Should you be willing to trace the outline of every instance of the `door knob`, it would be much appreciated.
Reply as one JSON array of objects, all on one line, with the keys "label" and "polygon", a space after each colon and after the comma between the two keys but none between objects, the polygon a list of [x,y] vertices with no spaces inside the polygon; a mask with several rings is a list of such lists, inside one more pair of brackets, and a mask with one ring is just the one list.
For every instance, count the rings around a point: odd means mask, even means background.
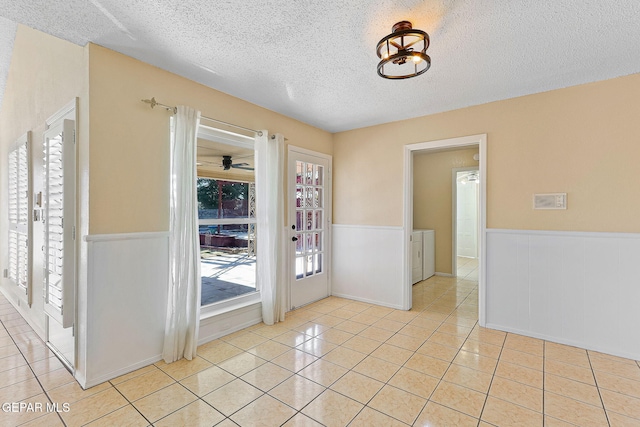
[{"label": "door knob", "polygon": [[295,237],[293,237],[290,239],[294,242],[298,240],[298,238],[294,236]]}]

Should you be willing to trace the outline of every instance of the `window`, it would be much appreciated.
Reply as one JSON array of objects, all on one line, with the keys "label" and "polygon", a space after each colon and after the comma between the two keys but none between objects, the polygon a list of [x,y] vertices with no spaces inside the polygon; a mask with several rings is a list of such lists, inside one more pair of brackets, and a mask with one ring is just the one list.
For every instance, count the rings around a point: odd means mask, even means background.
[{"label": "window", "polygon": [[197,181],[199,232],[201,252],[201,305],[220,307],[240,303],[246,299],[255,300],[258,295],[256,285],[256,262],[255,239],[256,232],[254,158],[253,138],[201,126],[198,136],[197,165],[199,177]]},{"label": "window", "polygon": [[30,201],[30,181],[29,158],[30,134],[29,132],[15,142],[9,153],[9,163],[8,167],[9,177],[9,251],[9,261],[8,276],[12,284],[17,285],[17,293],[21,299],[30,304],[30,248],[29,244],[30,228],[30,214],[31,210]]},{"label": "window", "polygon": [[256,291],[255,270],[255,217],[250,215],[250,200],[249,193],[254,191],[253,183],[225,181],[207,178],[198,178],[198,190],[201,257],[202,290],[201,305],[207,305]]}]

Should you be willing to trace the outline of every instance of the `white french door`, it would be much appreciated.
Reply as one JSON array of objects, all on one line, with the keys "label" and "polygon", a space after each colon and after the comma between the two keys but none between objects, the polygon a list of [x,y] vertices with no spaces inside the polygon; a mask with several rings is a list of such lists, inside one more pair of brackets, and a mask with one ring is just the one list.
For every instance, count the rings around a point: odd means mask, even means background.
[{"label": "white french door", "polygon": [[288,202],[289,212],[289,244],[290,308],[293,309],[329,296],[329,286],[331,235],[330,231],[331,219],[331,157],[290,146],[288,154],[289,170]]}]

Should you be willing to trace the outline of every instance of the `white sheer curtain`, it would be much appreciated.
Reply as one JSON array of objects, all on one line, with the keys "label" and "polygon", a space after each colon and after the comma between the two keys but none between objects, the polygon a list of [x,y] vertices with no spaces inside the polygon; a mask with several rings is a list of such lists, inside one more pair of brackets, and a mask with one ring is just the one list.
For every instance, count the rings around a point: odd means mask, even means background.
[{"label": "white sheer curtain", "polygon": [[200,118],[200,112],[185,106],[178,106],[172,127],[170,147],[170,217],[169,282],[167,312],[163,358],[168,364],[184,357],[190,361],[196,354],[201,292],[200,257],[196,184],[197,178],[196,164],[197,134]]},{"label": "white sheer curtain", "polygon": [[283,253],[284,241],[284,138],[281,134],[272,135],[269,139],[267,131],[262,131],[262,136],[256,136],[255,144],[256,158],[256,194],[257,226],[257,283],[261,293],[263,322],[268,325],[284,320],[285,312],[285,279],[284,258]]}]

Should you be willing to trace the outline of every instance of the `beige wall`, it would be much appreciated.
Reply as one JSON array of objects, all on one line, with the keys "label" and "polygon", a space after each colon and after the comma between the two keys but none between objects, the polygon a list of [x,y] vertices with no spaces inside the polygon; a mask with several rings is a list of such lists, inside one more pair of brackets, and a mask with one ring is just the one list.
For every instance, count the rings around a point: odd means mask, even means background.
[{"label": "beige wall", "polygon": [[478,161],[473,160],[473,155],[479,152],[477,148],[437,152],[436,153],[420,152],[414,153],[413,178],[414,185],[413,194],[413,217],[414,229],[435,229],[435,272],[452,274],[452,196],[453,192],[452,175],[452,169],[471,166],[478,166]]},{"label": "beige wall", "polygon": [[[43,190],[42,162],[43,140],[46,119],[65,106],[76,97],[80,97],[80,117],[86,116],[86,61],[84,48],[31,29],[19,24],[17,31],[14,48],[0,115],[0,266],[6,268],[8,260],[6,249],[8,245],[7,178],[7,154],[10,145],[28,131],[32,131],[32,144],[31,151],[33,192],[37,193]],[[42,222],[34,222],[32,232],[33,250],[32,287],[33,291],[32,308],[23,307],[29,320],[41,334],[44,328],[43,301],[42,297],[43,265],[42,253],[40,249],[43,243],[43,229]],[[0,277],[0,281],[5,289],[12,289],[7,280]]]},{"label": "beige wall", "polygon": [[[629,76],[481,105],[429,116],[334,134],[334,222],[338,224],[357,224],[401,226],[403,219],[403,146],[407,144],[482,133],[487,133],[487,224],[488,228],[617,232],[640,232],[637,214],[640,210],[640,199],[633,190],[637,174],[637,160],[640,156],[640,103],[636,100],[640,89],[640,73]],[[564,211],[532,211],[532,194],[546,192],[568,192],[568,209]]]},{"label": "beige wall", "polygon": [[90,140],[90,234],[166,231],[168,227],[169,131],[169,113],[160,109],[152,110],[141,99],[154,97],[160,102],[170,105],[187,105],[201,110],[203,115],[254,129],[268,129],[270,133],[282,133],[287,139],[287,143],[332,155],[332,134],[250,103],[209,88],[134,59],[96,45],[89,45],[91,135]]}]

